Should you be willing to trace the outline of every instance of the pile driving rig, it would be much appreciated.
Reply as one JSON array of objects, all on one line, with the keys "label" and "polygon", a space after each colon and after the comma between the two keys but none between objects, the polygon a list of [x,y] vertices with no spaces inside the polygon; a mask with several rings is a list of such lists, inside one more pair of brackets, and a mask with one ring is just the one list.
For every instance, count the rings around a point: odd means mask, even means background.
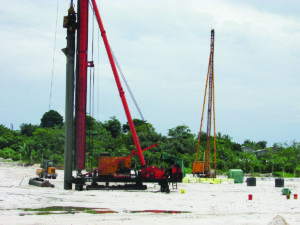
[{"label": "pile driving rig", "polygon": [[[199,136],[198,139],[197,151],[195,160],[193,164],[193,176],[205,177],[210,178],[216,178],[217,169],[216,164],[216,145],[215,122],[215,115],[214,80],[214,44],[215,32],[213,28],[211,31],[211,37],[210,52],[208,69],[206,83],[203,105]],[[203,161],[198,161],[201,134],[203,118],[205,106],[207,89],[208,89],[208,98],[207,121],[207,146],[204,152]],[[210,157],[211,149],[211,128],[212,112],[213,114],[214,138],[214,161],[211,161]],[[211,164],[214,164],[214,169],[211,169]]]},{"label": "pile driving rig", "polygon": [[[166,170],[153,166],[147,166],[142,152],[157,146],[156,144],[142,150],[139,141],[132,119],[115,63],[95,0],[90,0],[95,15],[97,20],[114,76],[130,129],[136,149],[132,151],[131,155],[124,157],[111,157],[107,155],[100,156],[98,160],[98,169],[88,173],[83,174],[82,172],[85,167],[85,131],[87,79],[87,67],[94,67],[93,61],[87,61],[88,31],[88,18],[89,0],[77,0],[77,14],[73,7],[73,0],[68,11],[68,16],[64,16],[64,26],[67,30],[67,46],[63,51],[67,57],[66,74],[66,107],[65,116],[66,120],[65,129],[65,164],[64,189],[72,189],[72,184],[75,184],[75,190],[83,190],[84,185],[88,182],[91,184],[86,186],[86,190],[99,189],[125,189],[144,190],[148,187],[142,183],[153,182],[160,184],[162,192],[170,193],[169,183],[181,182],[184,169],[177,159],[170,157],[167,162],[172,162],[170,168]],[[74,81],[75,55],[76,57],[76,82],[75,105],[75,155],[74,153],[75,168],[77,173],[76,177],[72,177],[73,151],[73,121]],[[138,155],[142,170],[131,174],[131,157]],[[109,182],[118,183],[126,183],[123,185],[109,186]],[[77,31],[77,49],[75,49],[75,35]],[[105,183],[105,185],[100,185],[97,183]]]}]

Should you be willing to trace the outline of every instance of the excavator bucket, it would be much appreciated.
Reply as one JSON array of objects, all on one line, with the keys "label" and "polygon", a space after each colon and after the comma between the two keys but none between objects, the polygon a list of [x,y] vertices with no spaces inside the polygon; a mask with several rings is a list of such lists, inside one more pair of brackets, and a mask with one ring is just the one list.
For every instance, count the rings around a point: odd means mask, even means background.
[{"label": "excavator bucket", "polygon": [[37,178],[30,178],[29,180],[29,184],[32,185],[40,187],[50,187],[54,188],[55,186],[56,185],[52,184],[47,180],[45,180],[41,178],[35,177]]}]

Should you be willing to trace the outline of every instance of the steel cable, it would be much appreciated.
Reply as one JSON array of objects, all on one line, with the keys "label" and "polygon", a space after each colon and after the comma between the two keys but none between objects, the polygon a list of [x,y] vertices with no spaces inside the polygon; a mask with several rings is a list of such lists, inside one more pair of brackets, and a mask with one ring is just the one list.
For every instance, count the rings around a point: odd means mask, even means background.
[{"label": "steel cable", "polygon": [[59,0],[57,0],[57,4],[56,19],[55,33],[54,42],[53,54],[52,69],[51,81],[50,92],[49,107],[49,111],[51,107],[52,92],[53,82],[54,69],[55,59],[56,43],[57,26],[58,20],[58,16],[59,4]]},{"label": "steel cable", "polygon": [[133,94],[125,77],[117,60],[114,53],[111,48],[111,50],[112,54],[117,67],[123,80],[128,91],[138,111],[142,119],[145,124],[148,131],[150,135],[152,140],[154,140],[154,139],[149,127],[148,126],[146,121],[145,120],[141,111]]}]

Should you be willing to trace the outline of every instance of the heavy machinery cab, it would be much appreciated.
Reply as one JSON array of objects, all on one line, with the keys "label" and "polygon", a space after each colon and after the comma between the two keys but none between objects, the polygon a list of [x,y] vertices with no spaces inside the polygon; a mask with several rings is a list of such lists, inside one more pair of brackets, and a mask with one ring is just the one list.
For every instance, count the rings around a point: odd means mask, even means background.
[{"label": "heavy machinery cab", "polygon": [[[133,162],[131,164],[131,157],[112,157],[108,155],[101,155],[98,159],[98,169],[83,175],[84,177],[72,179],[75,184],[75,190],[83,190],[83,185],[87,182],[92,183],[86,186],[86,190],[144,190],[148,187],[142,183],[158,183],[161,187],[161,192],[170,193],[169,183],[176,184],[177,188],[177,182],[182,182],[182,179],[185,175],[183,160],[174,156],[163,153],[161,157],[162,161],[171,164],[167,169],[163,169],[153,165],[143,168],[137,172]],[[125,185],[109,186],[109,183],[125,183]],[[105,185],[101,185],[97,183],[105,183]],[[88,177],[84,176],[88,175]]]},{"label": "heavy machinery cab", "polygon": [[45,160],[44,163],[44,168],[54,167],[54,161],[50,160]]},{"label": "heavy machinery cab", "polygon": [[42,166],[42,169],[37,169],[37,175],[41,178],[45,178],[56,179],[57,175],[55,165],[53,160],[45,160]]}]

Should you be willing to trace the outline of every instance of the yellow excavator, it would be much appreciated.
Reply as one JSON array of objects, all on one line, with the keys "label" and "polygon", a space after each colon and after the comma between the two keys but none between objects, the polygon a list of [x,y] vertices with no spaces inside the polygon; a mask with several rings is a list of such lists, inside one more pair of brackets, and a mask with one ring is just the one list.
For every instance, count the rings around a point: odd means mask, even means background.
[{"label": "yellow excavator", "polygon": [[40,178],[45,178],[56,179],[57,175],[56,170],[54,163],[54,161],[52,160],[45,160],[43,166],[42,164],[42,169],[38,169],[37,168],[36,173],[39,177]]}]

